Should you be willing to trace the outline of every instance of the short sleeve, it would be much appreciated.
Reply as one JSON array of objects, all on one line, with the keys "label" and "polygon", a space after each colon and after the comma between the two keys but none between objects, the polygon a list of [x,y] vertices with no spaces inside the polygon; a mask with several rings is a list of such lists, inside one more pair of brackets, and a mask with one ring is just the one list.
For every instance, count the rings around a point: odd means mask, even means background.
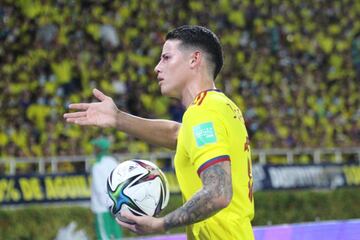
[{"label": "short sleeve", "polygon": [[194,109],[186,115],[183,122],[185,142],[185,147],[189,155],[191,164],[193,164],[199,176],[205,169],[212,165],[222,161],[229,161],[230,159],[229,146],[226,125],[217,112],[207,109],[198,108]]}]

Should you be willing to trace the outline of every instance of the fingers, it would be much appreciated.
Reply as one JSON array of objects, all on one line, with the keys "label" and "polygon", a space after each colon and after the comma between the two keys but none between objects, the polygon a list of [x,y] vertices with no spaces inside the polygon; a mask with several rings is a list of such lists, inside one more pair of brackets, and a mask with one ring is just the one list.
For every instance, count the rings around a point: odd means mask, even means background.
[{"label": "fingers", "polygon": [[90,107],[90,103],[74,103],[76,104],[71,104],[69,105],[69,109],[81,110],[85,110],[86,111],[73,112],[69,113],[65,113],[63,116],[66,120],[67,122],[82,125],[89,125],[91,124],[88,119],[87,116],[86,110]]},{"label": "fingers", "polygon": [[71,122],[76,124],[85,126],[86,125],[93,125],[94,123],[90,121],[89,120],[87,117],[82,117],[80,118],[73,118],[67,119],[67,122]]},{"label": "fingers", "polygon": [[[74,103],[69,105],[69,109],[82,110],[87,110],[89,107],[91,103]],[[97,89],[95,88],[93,91],[94,96],[95,96],[98,100],[103,101],[105,100],[107,96]]]},{"label": "fingers", "polygon": [[95,88],[94,90],[93,88],[93,93],[96,98],[101,101],[104,101],[106,97],[106,95],[102,93],[102,92]]},{"label": "fingers", "polygon": [[[120,219],[118,218],[116,219],[118,223],[122,226],[127,228],[132,231],[138,233],[140,233],[139,228],[138,230],[137,225],[138,223],[137,218],[139,218],[130,212],[126,210],[122,210],[120,213],[121,217]],[[121,222],[121,218],[123,218],[127,220],[128,222],[132,222],[133,223],[129,223],[122,221]]]},{"label": "fingers", "polygon": [[66,122],[70,123],[74,123],[80,125],[94,125],[94,122],[91,121],[87,118],[86,113],[84,115],[83,112],[80,112],[75,114],[78,114],[75,116],[69,116],[70,114],[74,114],[72,113],[64,114],[64,119],[65,117]]},{"label": "fingers", "polygon": [[119,218],[116,218],[116,222],[121,226],[124,228],[125,228],[135,233],[139,233],[137,229],[135,224],[132,224],[121,221]]},{"label": "fingers", "polygon": [[66,122],[71,123],[75,123],[76,119],[77,118],[66,118]]},{"label": "fingers", "polygon": [[73,118],[86,117],[86,112],[74,112],[72,113],[66,113],[62,116],[65,118],[70,118],[68,119]]},{"label": "fingers", "polygon": [[87,110],[89,108],[90,104],[91,103],[74,103],[76,104],[71,104],[69,105],[69,109],[82,110]]},{"label": "fingers", "polygon": [[130,211],[123,210],[122,212],[121,210],[121,217],[123,217],[130,221],[131,222],[137,223],[137,221],[138,217],[130,212]]},{"label": "fingers", "polygon": [[62,116],[66,119],[67,122],[72,123],[78,124],[81,125],[90,125],[90,121],[89,123],[86,112],[76,112],[72,113],[66,113]]}]

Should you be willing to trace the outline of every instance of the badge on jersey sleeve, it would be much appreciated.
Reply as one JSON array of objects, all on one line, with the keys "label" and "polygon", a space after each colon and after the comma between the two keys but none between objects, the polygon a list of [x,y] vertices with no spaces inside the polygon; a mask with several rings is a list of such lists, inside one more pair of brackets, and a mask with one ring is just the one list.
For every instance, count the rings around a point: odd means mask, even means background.
[{"label": "badge on jersey sleeve", "polygon": [[217,141],[215,131],[212,122],[206,122],[208,123],[203,123],[193,127],[193,131],[196,141],[198,147],[200,147],[206,144],[213,143],[214,143]]}]

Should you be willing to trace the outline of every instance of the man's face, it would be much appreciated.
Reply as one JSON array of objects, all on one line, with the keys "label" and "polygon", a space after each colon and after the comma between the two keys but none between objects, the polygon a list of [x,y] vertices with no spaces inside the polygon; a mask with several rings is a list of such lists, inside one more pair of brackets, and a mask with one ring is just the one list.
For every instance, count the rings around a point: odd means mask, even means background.
[{"label": "man's face", "polygon": [[157,79],[158,79],[162,94],[171,97],[180,98],[183,90],[187,82],[190,78],[190,60],[191,62],[189,51],[186,50],[180,47],[182,41],[178,40],[167,40],[163,46],[163,48],[159,63],[157,65],[154,70],[157,74]]}]

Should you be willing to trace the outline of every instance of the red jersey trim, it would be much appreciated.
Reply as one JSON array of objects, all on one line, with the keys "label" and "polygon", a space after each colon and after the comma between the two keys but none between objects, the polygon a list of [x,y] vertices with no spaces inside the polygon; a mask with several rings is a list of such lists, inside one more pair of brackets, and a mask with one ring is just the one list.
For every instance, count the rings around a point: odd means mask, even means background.
[{"label": "red jersey trim", "polygon": [[209,90],[205,90],[199,93],[196,97],[192,104],[201,105],[201,104],[205,98],[207,94],[207,92],[212,91],[222,92],[220,90],[216,89],[207,89]]},{"label": "red jersey trim", "polygon": [[197,171],[197,175],[198,173],[199,177],[201,173],[208,168],[213,165],[217,163],[226,161],[230,161],[230,159],[229,155],[221,155],[223,156],[219,156],[211,159],[202,164]]},{"label": "red jersey trim", "polygon": [[197,105],[201,105],[201,104],[205,98],[207,94],[207,91],[206,91],[202,93],[200,98],[199,99],[197,103]]}]

